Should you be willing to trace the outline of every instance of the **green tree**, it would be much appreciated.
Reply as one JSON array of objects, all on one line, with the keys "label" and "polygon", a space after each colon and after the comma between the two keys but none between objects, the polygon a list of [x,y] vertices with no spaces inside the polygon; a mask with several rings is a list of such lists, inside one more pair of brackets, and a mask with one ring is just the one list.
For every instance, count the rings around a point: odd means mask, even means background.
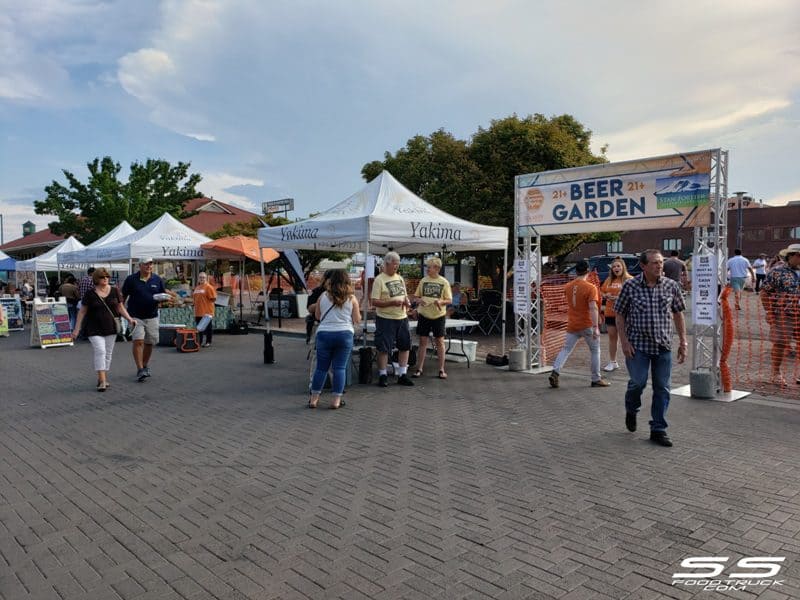
[{"label": "green tree", "polygon": [[195,188],[201,180],[200,174],[189,174],[190,163],[178,162],[175,166],[161,159],[147,159],[144,164],[136,162],[132,163],[127,182],[120,181],[121,165],[109,157],[97,158],[87,164],[89,175],[85,184],[69,171],[63,169],[66,185],[54,181],[45,188],[46,199],[34,202],[35,213],[54,216],[58,219],[48,224],[55,234],[74,235],[84,243],[91,243],[126,219],[137,230],[167,212],[178,218],[188,217],[183,208],[187,201],[200,195]]},{"label": "green tree", "polygon": [[[441,128],[428,136],[418,135],[410,139],[405,146],[394,154],[386,152],[383,160],[367,163],[362,169],[362,176],[368,181],[386,169],[412,191],[432,204],[456,216],[475,222],[509,227],[509,249],[517,242],[513,232],[514,209],[514,177],[523,174],[606,162],[605,147],[598,156],[590,150],[591,132],[570,115],[547,117],[537,114],[521,118],[515,115],[492,121],[488,129],[481,128],[468,140],[460,140]],[[616,239],[616,233],[549,236],[543,238],[543,255],[564,256],[584,242]],[[497,260],[497,253],[483,253],[478,255],[480,272],[486,273]]]}]

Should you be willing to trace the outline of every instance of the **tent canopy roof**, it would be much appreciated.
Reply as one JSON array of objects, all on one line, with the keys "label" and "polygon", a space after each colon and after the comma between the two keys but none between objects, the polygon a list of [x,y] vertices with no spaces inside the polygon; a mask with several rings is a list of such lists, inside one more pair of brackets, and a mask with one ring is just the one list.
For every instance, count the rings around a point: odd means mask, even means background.
[{"label": "tent canopy roof", "polygon": [[133,259],[148,257],[152,257],[156,260],[201,260],[205,258],[200,246],[211,239],[197,232],[185,225],[168,213],[164,213],[161,217],[141,229],[110,243],[96,248],[96,262],[107,262],[112,260]]},{"label": "tent canopy roof", "polygon": [[[106,246],[110,245],[123,238],[130,235],[136,231],[127,221],[124,221],[107,233],[84,248],[79,250],[67,251],[58,251],[58,259],[62,264],[81,265],[82,268],[99,262],[97,256],[97,249]],[[112,270],[127,270],[128,264],[122,264],[120,265],[112,265]]]},{"label": "tent canopy roof", "polygon": [[28,271],[32,272],[39,271],[56,271],[64,268],[64,265],[59,263],[58,256],[59,252],[65,252],[83,249],[85,246],[72,235],[56,247],[41,255],[25,261],[17,261],[17,271]]},{"label": "tent canopy roof", "polygon": [[[251,237],[239,235],[216,239],[201,245],[206,258],[213,259],[217,258],[222,259],[232,259],[239,260],[243,258],[248,258],[259,262],[259,248],[258,239]],[[279,253],[270,248],[262,248],[261,255],[265,264],[278,258]]]},{"label": "tent canopy roof", "polygon": [[382,254],[390,249],[402,254],[439,251],[502,250],[507,247],[508,229],[473,223],[453,216],[427,203],[402,185],[387,171],[383,171],[380,175],[364,186],[361,190],[329,209],[309,219],[284,226],[261,228],[258,233],[259,244],[263,247],[345,251],[350,252],[363,251],[365,242],[369,242],[369,253]]}]

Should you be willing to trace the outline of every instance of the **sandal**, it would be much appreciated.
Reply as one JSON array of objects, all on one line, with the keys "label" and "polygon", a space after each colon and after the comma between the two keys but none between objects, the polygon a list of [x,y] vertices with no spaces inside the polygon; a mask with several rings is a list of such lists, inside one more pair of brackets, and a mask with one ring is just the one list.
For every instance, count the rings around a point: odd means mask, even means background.
[{"label": "sandal", "polygon": [[307,408],[312,409],[316,409],[317,407],[317,403],[312,403],[312,401],[310,398],[307,405]]},{"label": "sandal", "polygon": [[345,407],[346,405],[345,401],[342,398],[339,403],[338,405],[331,404],[330,407],[331,410],[334,410]]},{"label": "sandal", "polygon": [[440,370],[438,376],[439,379],[447,379],[448,377],[446,372],[442,370]]},{"label": "sandal", "polygon": [[784,377],[780,375],[776,375],[771,378],[770,383],[776,386],[781,387],[787,387],[788,384]]},{"label": "sandal", "polygon": [[418,378],[423,376],[423,372],[422,369],[417,369],[412,375],[413,378]]}]

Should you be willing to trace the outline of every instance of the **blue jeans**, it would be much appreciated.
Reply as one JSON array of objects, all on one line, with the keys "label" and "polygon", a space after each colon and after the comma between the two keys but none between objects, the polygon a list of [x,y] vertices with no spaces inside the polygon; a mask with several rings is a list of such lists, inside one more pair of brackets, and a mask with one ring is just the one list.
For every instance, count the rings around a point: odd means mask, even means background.
[{"label": "blue jeans", "polygon": [[318,394],[322,391],[329,368],[333,370],[332,393],[337,396],[342,395],[345,385],[347,368],[353,345],[353,331],[318,331],[316,335],[316,368],[312,379],[311,394]]},{"label": "blue jeans", "polygon": [[627,413],[637,413],[641,406],[641,400],[642,394],[647,385],[648,369],[652,371],[652,382],[653,394],[651,410],[650,430],[656,432],[664,432],[668,426],[665,417],[668,408],[670,396],[669,391],[671,384],[672,353],[668,350],[655,355],[649,355],[635,349],[634,357],[626,358],[626,365],[630,377],[625,396],[625,407]]},{"label": "blue jeans", "polygon": [[600,365],[600,339],[594,337],[592,328],[588,328],[579,331],[566,333],[565,343],[556,358],[553,365],[553,371],[559,374],[561,369],[569,357],[580,338],[585,340],[590,350],[591,362],[591,378],[593,382],[597,382],[601,380]]},{"label": "blue jeans", "polygon": [[76,305],[69,304],[67,305],[68,311],[68,316],[71,330],[75,330],[76,321],[77,313],[78,315],[78,310]]}]

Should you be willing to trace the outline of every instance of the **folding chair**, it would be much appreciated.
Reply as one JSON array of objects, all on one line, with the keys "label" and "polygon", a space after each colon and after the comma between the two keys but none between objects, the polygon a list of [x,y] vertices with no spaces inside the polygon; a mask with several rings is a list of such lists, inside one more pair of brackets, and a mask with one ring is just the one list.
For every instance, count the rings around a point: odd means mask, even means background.
[{"label": "folding chair", "polygon": [[478,326],[484,335],[491,335],[496,329],[499,334],[502,329],[502,321],[503,301],[501,292],[491,289],[487,289],[480,292],[479,301],[482,308]]}]

